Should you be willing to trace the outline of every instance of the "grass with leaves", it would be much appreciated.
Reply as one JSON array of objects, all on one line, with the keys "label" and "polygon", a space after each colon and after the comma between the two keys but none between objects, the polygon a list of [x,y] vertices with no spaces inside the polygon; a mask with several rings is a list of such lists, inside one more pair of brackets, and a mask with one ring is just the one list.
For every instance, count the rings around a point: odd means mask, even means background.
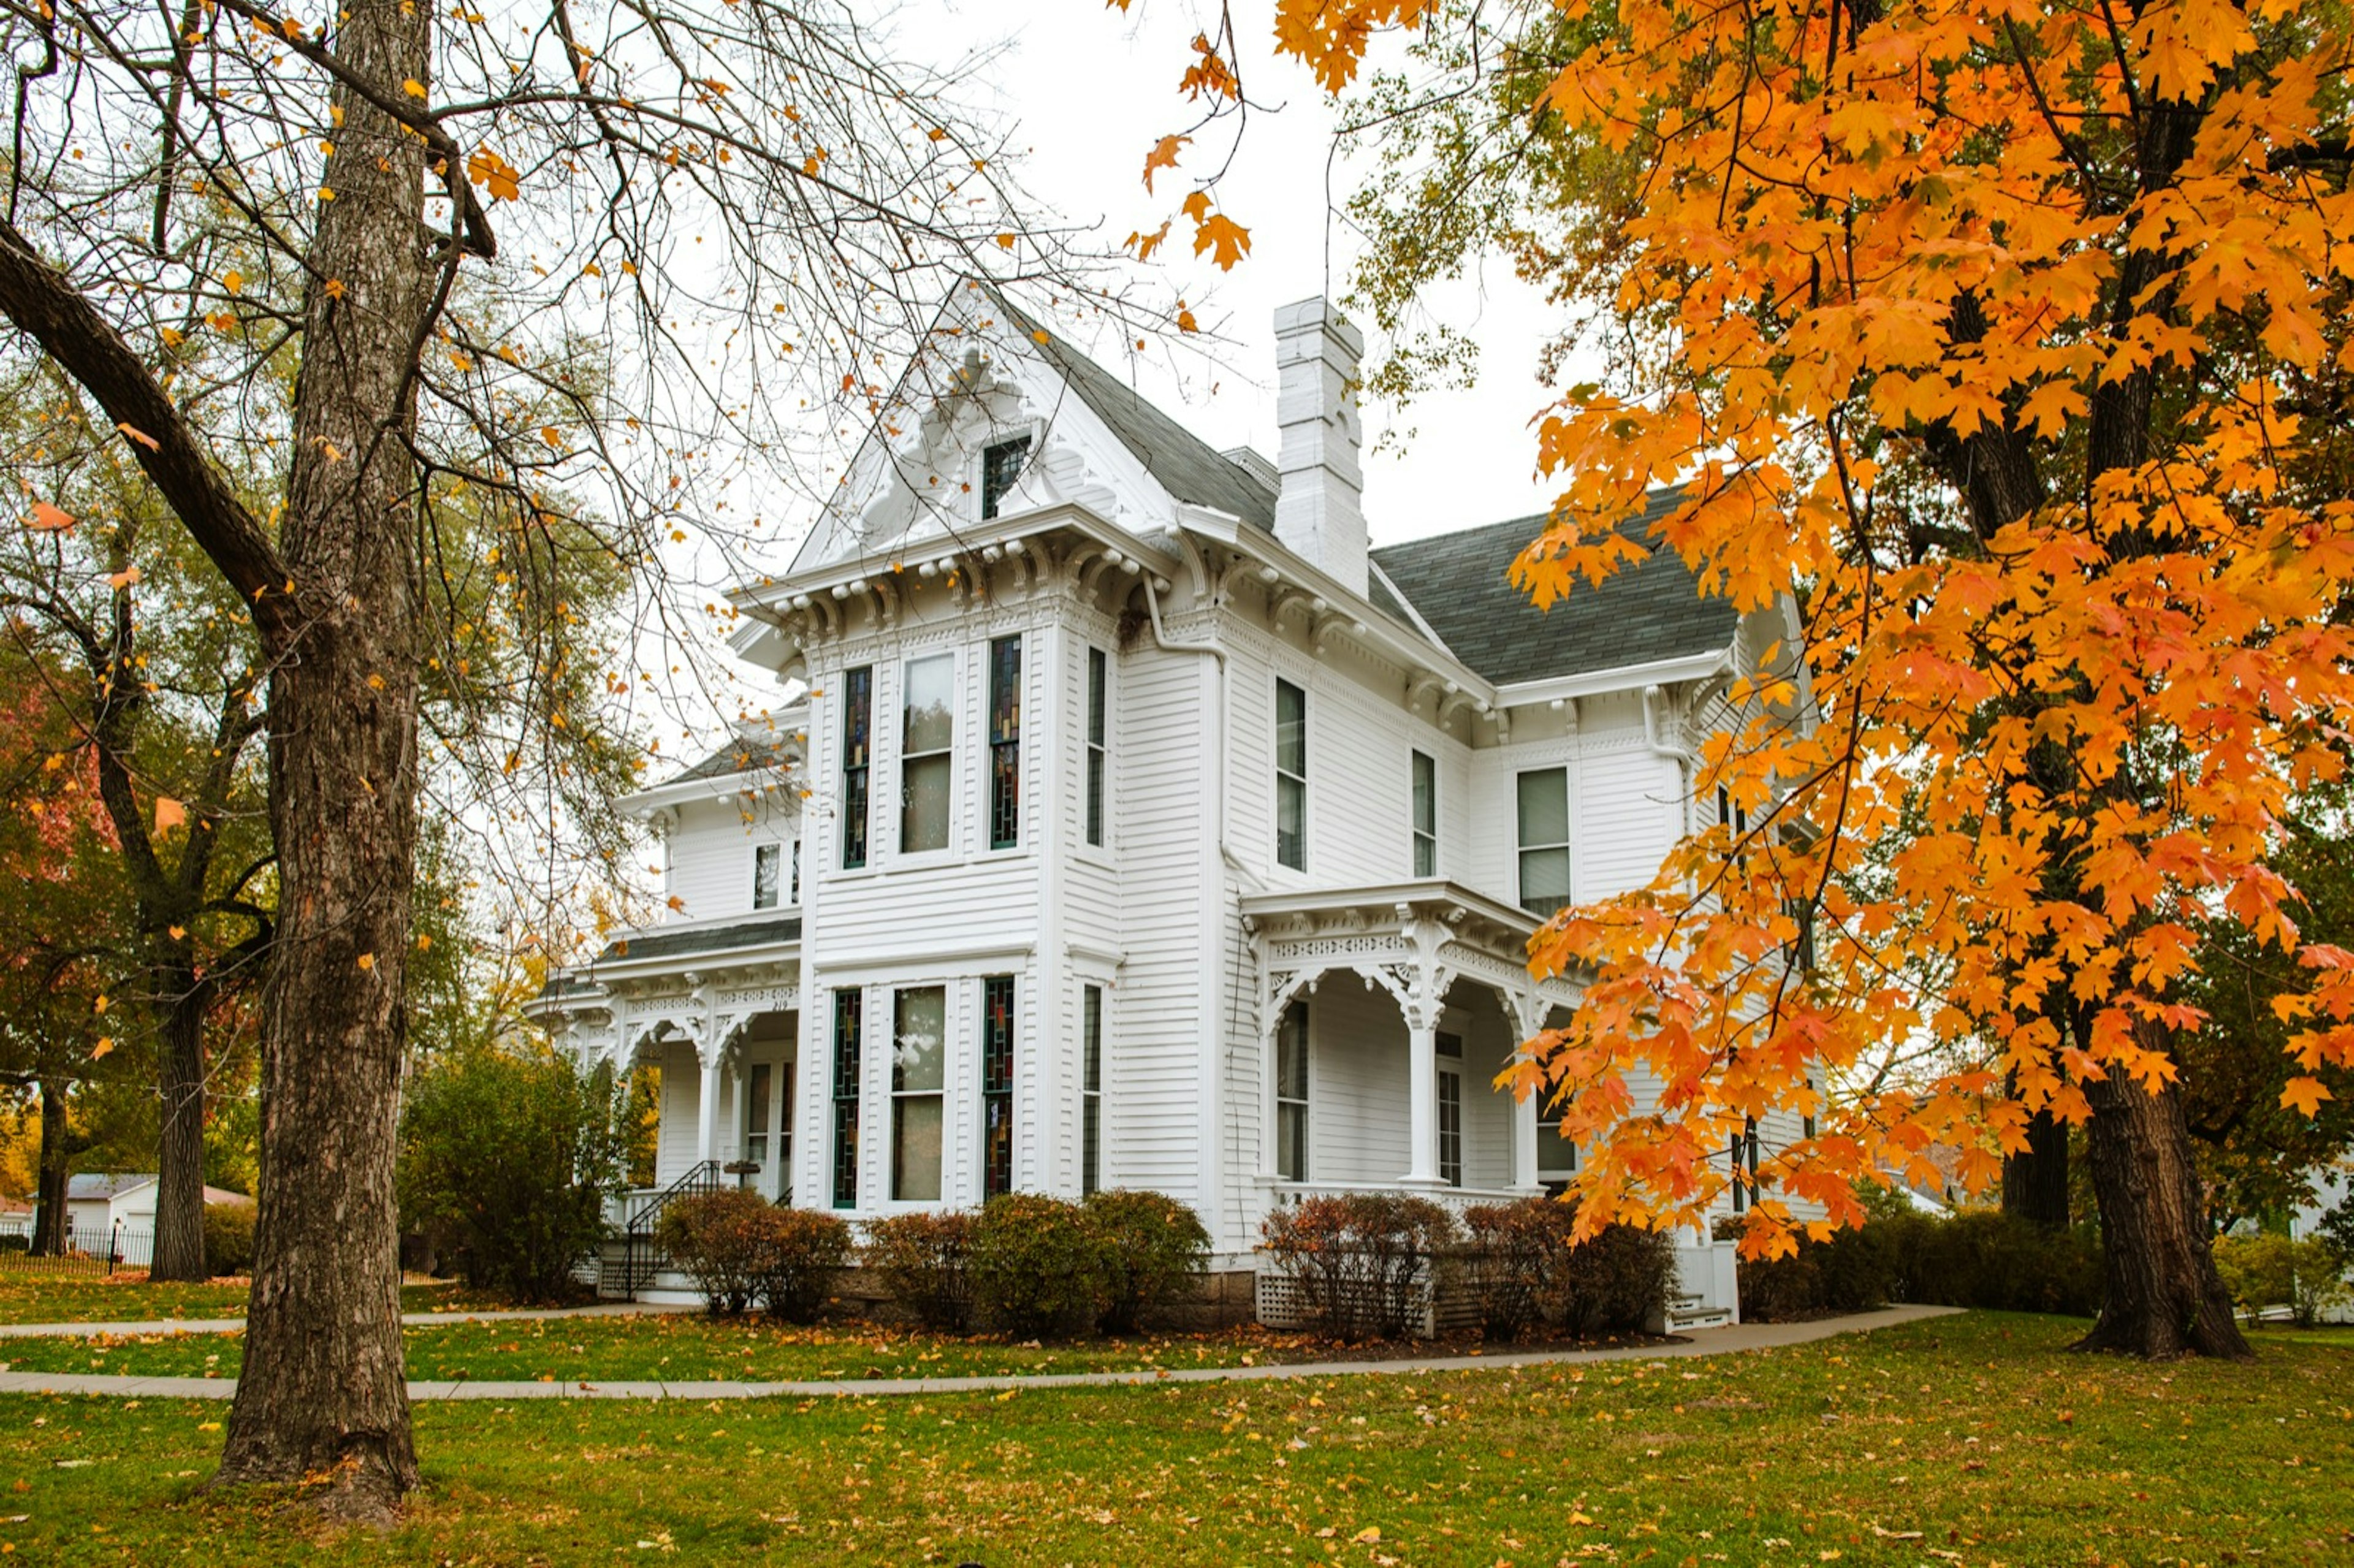
[{"label": "grass with leaves", "polygon": [[0,1545],[56,1563],[177,1559],[355,1563],[458,1561],[603,1563],[645,1554],[736,1563],[1218,1563],[1270,1559],[1356,1564],[1905,1564],[2340,1563],[2354,1555],[2354,1335],[2260,1335],[2257,1365],[2147,1364],[2065,1354],[2080,1322],[1973,1314],[1791,1349],[1705,1360],[893,1399],[843,1397],[747,1402],[433,1404],[416,1412],[427,1487],[387,1536],[330,1530],[289,1494],[268,1500],[199,1493],[217,1450],[222,1406],[191,1402],[16,1397],[0,1400],[0,1476],[12,1476]]},{"label": "grass with leaves", "polygon": [[[943,1337],[860,1325],[795,1327],[756,1319],[717,1319],[698,1313],[651,1313],[646,1315],[412,1325],[403,1330],[408,1374],[422,1381],[794,1381],[1152,1370],[1316,1359],[1330,1349],[1308,1338],[1256,1330],[1051,1344]],[[235,1376],[241,1361],[242,1334],[163,1334],[0,1341],[0,1366],[18,1372],[94,1372],[143,1376]]]},{"label": "grass with leaves", "polygon": [[[52,1272],[41,1260],[0,1259],[0,1323],[133,1321],[243,1317],[250,1283],[241,1278],[196,1283],[150,1283],[143,1272],[127,1271],[112,1275]],[[421,1281],[403,1285],[402,1298],[405,1311],[454,1310],[493,1305],[453,1281]]]}]

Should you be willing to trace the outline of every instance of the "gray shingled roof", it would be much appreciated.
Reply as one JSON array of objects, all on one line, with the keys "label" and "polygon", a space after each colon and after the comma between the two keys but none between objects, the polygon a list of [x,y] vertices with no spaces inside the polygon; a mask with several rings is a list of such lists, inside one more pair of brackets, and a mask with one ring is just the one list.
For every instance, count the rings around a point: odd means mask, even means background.
[{"label": "gray shingled roof", "polygon": [[[1622,567],[1598,588],[1581,582],[1548,610],[1539,610],[1506,575],[1512,561],[1547,525],[1543,514],[1374,549],[1371,555],[1431,629],[1459,659],[1497,684],[1541,680],[1711,652],[1729,646],[1737,628],[1738,611],[1725,599],[1703,596],[1682,560],[1671,549],[1654,548],[1649,560]],[[1642,513],[1622,525],[1629,536],[1648,547],[1647,528],[1675,503],[1676,491],[1655,491]]]},{"label": "gray shingled roof", "polygon": [[1000,294],[995,304],[1066,379],[1072,391],[1102,418],[1119,439],[1175,499],[1230,514],[1266,531],[1274,529],[1275,493],[1235,462],[1225,457],[1102,367],[1023,313]]},{"label": "gray shingled roof", "polygon": [[783,740],[738,739],[727,744],[664,782],[673,784],[723,778],[764,768],[781,768],[787,765],[787,753]]},{"label": "gray shingled roof", "polygon": [[69,1175],[67,1197],[69,1202],[107,1200],[156,1181],[154,1173],[87,1172]]},{"label": "gray shingled roof", "polygon": [[802,923],[801,917],[797,915],[751,921],[725,927],[656,932],[612,941],[599,954],[597,961],[661,958],[694,953],[724,951],[801,939]]}]

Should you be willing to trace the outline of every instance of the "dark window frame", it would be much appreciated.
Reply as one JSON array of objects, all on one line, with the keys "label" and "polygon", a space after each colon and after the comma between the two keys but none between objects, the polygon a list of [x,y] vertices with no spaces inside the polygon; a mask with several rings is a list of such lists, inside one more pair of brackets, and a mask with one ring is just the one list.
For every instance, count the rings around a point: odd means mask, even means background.
[{"label": "dark window frame", "polygon": [[1013,1085],[1015,1067],[1015,977],[1012,975],[984,976],[981,984],[981,1080],[982,1200],[1013,1191],[1014,1171]]},{"label": "dark window frame", "polygon": [[1438,874],[1437,810],[1437,785],[1436,758],[1429,754],[1417,749],[1410,750],[1412,874],[1417,877],[1433,877]]},{"label": "dark window frame", "polygon": [[1103,987],[1087,982],[1081,987],[1082,1104],[1081,1192],[1083,1196],[1099,1190],[1101,1175],[1100,1163],[1103,1064]]},{"label": "dark window frame", "polygon": [[1030,460],[1033,439],[1029,433],[990,442],[981,454],[981,515],[983,521],[998,517],[1003,498],[1017,487]]},{"label": "dark window frame", "polygon": [[1023,657],[1022,636],[1015,634],[991,640],[989,648],[989,705],[986,736],[990,761],[989,842],[991,850],[1018,848],[1020,840],[1022,676]]},{"label": "dark window frame", "polygon": [[857,1207],[858,1153],[862,1077],[864,991],[855,987],[835,989],[834,999],[832,1101],[832,1202],[837,1210]]},{"label": "dark window frame", "polygon": [[863,869],[868,864],[871,848],[870,794],[873,751],[873,666],[869,664],[846,670],[843,678],[842,869]]},{"label": "dark window frame", "polygon": [[[1310,1013],[1305,1001],[1295,1001],[1288,1006],[1278,1024],[1275,1045],[1276,1171],[1278,1181],[1309,1181],[1311,1164],[1312,1039]],[[1285,1049],[1288,1033],[1295,1042],[1296,1094],[1286,1092],[1295,1086],[1287,1083]],[[1286,1110],[1295,1111],[1295,1116],[1287,1119]]]},{"label": "dark window frame", "polygon": [[[1294,871],[1305,871],[1308,830],[1308,715],[1306,689],[1278,676],[1275,684],[1274,757],[1275,764],[1275,843],[1277,863]],[[1298,825],[1288,840],[1284,827],[1288,806]],[[1296,721],[1287,716],[1287,698],[1297,712]],[[1285,732],[1288,725],[1295,727],[1291,744],[1287,745]]]},{"label": "dark window frame", "polygon": [[1085,842],[1091,847],[1104,847],[1107,838],[1108,659],[1104,650],[1091,646],[1087,649]]}]

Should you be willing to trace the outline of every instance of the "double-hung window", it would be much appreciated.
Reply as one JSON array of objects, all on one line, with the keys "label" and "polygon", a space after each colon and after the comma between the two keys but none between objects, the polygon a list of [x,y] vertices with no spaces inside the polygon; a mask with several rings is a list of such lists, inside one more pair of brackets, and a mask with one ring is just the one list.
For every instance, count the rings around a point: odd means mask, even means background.
[{"label": "double-hung window", "polygon": [[996,639],[990,644],[989,671],[990,845],[993,849],[1016,847],[1020,838],[1020,757],[1022,641],[1018,635]]},{"label": "double-hung window", "polygon": [[1552,1098],[1553,1089],[1549,1085],[1533,1092],[1538,1096],[1536,1117],[1536,1178],[1542,1185],[1554,1189],[1565,1184],[1577,1174],[1579,1152],[1575,1141],[1563,1131],[1563,1104]]},{"label": "double-hung window", "polygon": [[982,980],[981,1088],[983,1199],[1013,1191],[1013,1171],[1014,980],[1013,976],[991,976]]},{"label": "double-hung window", "polygon": [[843,680],[843,820],[842,864],[844,869],[857,869],[867,865],[869,841],[869,784],[872,758],[873,667],[864,666],[846,671]]},{"label": "double-hung window", "polygon": [[1028,461],[1032,443],[1029,435],[994,442],[983,450],[981,517],[985,520],[998,517],[1003,501],[1015,488]]},{"label": "double-hung window", "polygon": [[955,655],[946,653],[908,661],[904,669],[901,787],[900,853],[908,854],[949,848],[954,789],[953,720]]},{"label": "double-hung window", "polygon": [[1083,1195],[1097,1191],[1100,1185],[1101,1111],[1103,1066],[1103,991],[1099,986],[1085,985],[1081,990],[1082,1101],[1081,1185]]},{"label": "double-hung window", "polygon": [[771,842],[756,845],[754,851],[752,905],[757,911],[776,908],[779,905],[784,846],[780,843]]},{"label": "double-hung window", "polygon": [[901,1202],[936,1202],[941,1197],[946,1044],[946,989],[938,986],[898,990],[895,994],[891,1076],[893,1123],[892,1199]]},{"label": "double-hung window", "polygon": [[1304,870],[1307,803],[1307,745],[1306,694],[1302,689],[1279,678],[1276,683],[1275,759],[1276,763],[1276,837],[1278,863],[1290,869]]},{"label": "double-hung window", "polygon": [[1416,877],[1430,877],[1437,874],[1437,797],[1436,762],[1432,757],[1417,750],[1410,753],[1412,801],[1412,853],[1413,874]]},{"label": "double-hung window", "polygon": [[1108,656],[1103,650],[1090,647],[1087,652],[1087,725],[1085,800],[1085,842],[1093,847],[1106,843],[1106,799],[1108,767]]},{"label": "double-hung window", "polygon": [[1276,1049],[1276,1173],[1280,1180],[1298,1181],[1309,1180],[1309,1011],[1306,1002],[1295,1001],[1288,1006],[1278,1025]]},{"label": "double-hung window", "polygon": [[832,1202],[836,1208],[851,1208],[856,1205],[864,992],[854,987],[835,990],[832,1089]]},{"label": "double-hung window", "polygon": [[1438,1176],[1445,1184],[1459,1188],[1463,1185],[1463,1117],[1462,1068],[1464,1044],[1461,1035],[1442,1032],[1436,1036],[1437,1071],[1436,1099]]},{"label": "double-hung window", "polygon": [[765,1062],[752,1064],[747,1076],[743,1141],[740,1160],[757,1168],[746,1177],[764,1173],[768,1168],[770,1130],[770,1101],[774,1080],[773,1065]]},{"label": "double-hung window", "polygon": [[1532,914],[1548,916],[1572,901],[1567,769],[1560,768],[1522,772],[1517,779],[1520,904]]}]

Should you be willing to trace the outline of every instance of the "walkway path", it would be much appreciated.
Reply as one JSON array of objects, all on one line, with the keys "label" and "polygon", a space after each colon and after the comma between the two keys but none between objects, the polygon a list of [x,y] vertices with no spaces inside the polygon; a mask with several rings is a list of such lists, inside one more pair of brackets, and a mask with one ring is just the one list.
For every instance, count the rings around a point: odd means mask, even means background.
[{"label": "walkway path", "polygon": [[[182,1319],[109,1322],[56,1322],[0,1324],[0,1339],[19,1338],[130,1337],[180,1333],[199,1334],[240,1332],[247,1327],[244,1318]],[[524,1320],[700,1311],[699,1306],[610,1302],[569,1308],[469,1311],[449,1310],[402,1314],[402,1324],[409,1326],[450,1325],[475,1321]]]},{"label": "walkway path", "polygon": [[[1593,1350],[1427,1356],[1404,1360],[1336,1361],[1089,1373],[784,1382],[411,1382],[410,1399],[514,1401],[561,1398],[729,1400],[778,1397],[938,1395],[1018,1389],[1140,1385],[1383,1374],[1399,1375],[1627,1360],[1658,1361],[1777,1348],[1920,1321],[1958,1310],[1942,1306],[1903,1306],[1840,1318],[1789,1324],[1747,1324],[1692,1331],[1679,1341]],[[0,1372],[0,1393],[80,1393],[118,1397],[227,1399],[235,1392],[233,1380],[69,1373]]]}]

